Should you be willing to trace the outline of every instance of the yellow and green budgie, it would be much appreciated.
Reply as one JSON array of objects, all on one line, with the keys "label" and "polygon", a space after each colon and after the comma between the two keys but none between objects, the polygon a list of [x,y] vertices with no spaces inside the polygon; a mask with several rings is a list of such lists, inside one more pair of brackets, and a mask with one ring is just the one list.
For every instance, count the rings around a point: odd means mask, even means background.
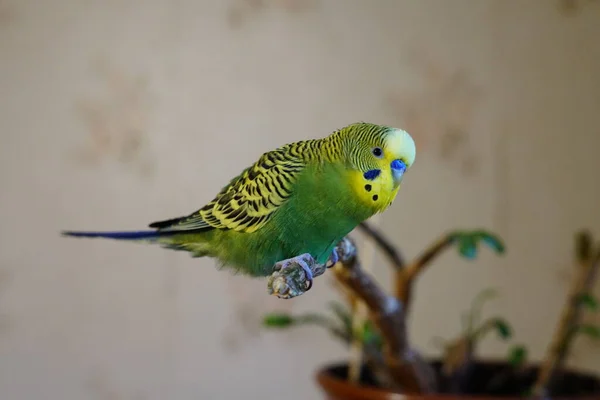
[{"label": "yellow and green budgie", "polygon": [[66,231],[64,235],[78,237],[95,237],[156,243],[166,248],[190,252],[193,257],[211,257],[217,259],[220,265],[250,276],[268,276],[276,269],[286,268],[294,261],[305,270],[309,289],[312,285],[312,273],[305,261],[307,257],[314,262],[331,266],[339,260],[334,248],[339,241],[362,222],[387,209],[394,201],[405,173],[414,163],[416,150],[412,137],[404,130],[360,121],[335,131],[326,137],[295,142],[264,153],[257,161],[234,178],[205,206],[189,215],[152,223],[149,230],[137,231],[98,232]]}]

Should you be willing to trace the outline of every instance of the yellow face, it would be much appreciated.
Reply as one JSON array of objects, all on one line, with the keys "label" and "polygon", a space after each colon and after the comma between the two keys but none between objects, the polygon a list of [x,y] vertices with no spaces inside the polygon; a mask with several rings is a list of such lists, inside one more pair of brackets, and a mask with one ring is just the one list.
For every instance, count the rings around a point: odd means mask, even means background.
[{"label": "yellow face", "polygon": [[370,135],[366,143],[362,143],[353,153],[356,168],[351,174],[351,184],[361,203],[373,209],[374,212],[381,212],[391,205],[396,196],[405,173],[414,163],[416,154],[416,147],[413,139],[406,131],[394,128],[385,128],[375,135]]}]

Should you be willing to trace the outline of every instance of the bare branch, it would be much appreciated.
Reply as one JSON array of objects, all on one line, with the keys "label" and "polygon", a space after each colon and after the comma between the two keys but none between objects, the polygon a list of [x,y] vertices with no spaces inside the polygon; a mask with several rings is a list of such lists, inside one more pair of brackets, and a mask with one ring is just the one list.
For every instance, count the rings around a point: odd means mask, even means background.
[{"label": "bare branch", "polygon": [[435,242],[410,264],[405,268],[396,274],[395,285],[395,296],[402,301],[408,311],[411,301],[412,287],[415,280],[428,264],[445,249],[451,245],[454,241],[454,235],[450,234],[447,234]]},{"label": "bare branch", "polygon": [[406,272],[408,279],[413,279],[437,256],[444,250],[452,244],[454,243],[454,234],[447,234],[442,237],[431,245],[413,262],[407,267]]},{"label": "bare branch", "polygon": [[561,370],[569,352],[573,337],[581,317],[583,303],[580,301],[581,295],[590,293],[593,287],[600,264],[600,249],[596,253],[593,257],[578,257],[578,269],[576,278],[573,282],[569,295],[568,300],[563,309],[563,312],[558,325],[555,331],[554,337],[549,347],[544,361],[541,366],[538,377],[533,389],[534,395],[544,397],[549,396],[552,389],[551,386],[556,374]]},{"label": "bare branch", "polygon": [[384,235],[366,222],[362,222],[359,226],[368,236],[375,241],[396,269],[395,284],[395,296],[404,303],[406,310],[410,306],[412,287],[412,283],[429,263],[435,257],[454,242],[454,235],[448,234],[444,236],[434,243],[421,255],[417,259],[407,266],[405,261],[398,249],[388,240],[384,236]]},{"label": "bare branch", "polygon": [[340,241],[339,250],[341,265],[336,266],[334,270],[339,280],[367,305],[370,317],[381,333],[385,341],[384,359],[390,374],[396,383],[406,393],[429,393],[435,390],[435,382],[432,369],[408,343],[407,330],[404,315],[404,308],[399,300],[386,294],[377,284],[372,277],[363,271],[356,256],[356,249],[349,237]]},{"label": "bare branch", "polygon": [[[368,309],[370,318],[383,336],[384,342],[383,360],[385,368],[378,368],[380,376],[392,378],[393,386],[399,387],[406,393],[430,393],[435,391],[436,384],[434,372],[430,365],[415,351],[411,348],[408,342],[404,308],[399,300],[392,296],[388,296],[378,285],[372,277],[361,269],[356,254],[356,248],[352,240],[346,237],[335,247],[340,261],[333,267],[338,281],[356,297],[365,303]],[[268,286],[269,292],[283,298],[290,298],[303,294],[306,290],[306,275],[301,266],[297,264],[292,264],[285,268],[275,272],[270,276]],[[314,276],[322,275],[326,269],[324,265],[314,264],[308,264]],[[374,364],[378,364],[378,358],[372,349],[368,349],[368,360]]]},{"label": "bare branch", "polygon": [[396,247],[383,236],[383,234],[366,222],[362,222],[359,226],[368,236],[372,238],[383,251],[393,265],[398,269],[403,269],[405,265],[405,262],[401,254]]}]

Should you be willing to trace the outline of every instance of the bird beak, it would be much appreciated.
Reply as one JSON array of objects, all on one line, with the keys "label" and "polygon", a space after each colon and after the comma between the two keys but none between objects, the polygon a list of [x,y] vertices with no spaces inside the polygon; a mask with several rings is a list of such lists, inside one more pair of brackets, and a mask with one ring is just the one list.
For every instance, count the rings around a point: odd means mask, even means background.
[{"label": "bird beak", "polygon": [[390,164],[394,185],[397,186],[399,185],[407,168],[405,163],[401,160],[397,159]]}]

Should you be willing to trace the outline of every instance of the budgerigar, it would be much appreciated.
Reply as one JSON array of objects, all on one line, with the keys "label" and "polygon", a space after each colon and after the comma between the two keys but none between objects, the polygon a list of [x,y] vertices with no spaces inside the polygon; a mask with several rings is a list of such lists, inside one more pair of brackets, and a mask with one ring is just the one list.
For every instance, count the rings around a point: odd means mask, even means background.
[{"label": "budgerigar", "polygon": [[205,206],[189,215],[152,223],[149,230],[135,231],[97,232],[67,231],[63,235],[79,237],[94,237],[157,243],[166,248],[187,251],[194,257],[214,257],[219,265],[253,277],[270,275],[274,269],[285,268],[293,262],[300,264],[305,271],[309,290],[312,285],[312,273],[305,261],[307,257],[314,262],[331,266],[339,260],[334,248],[340,240],[361,223],[375,214],[386,210],[394,201],[405,173],[414,163],[416,150],[412,137],[404,130],[360,121],[340,129],[323,138],[306,140],[288,144],[263,154],[257,161],[234,178]]}]

